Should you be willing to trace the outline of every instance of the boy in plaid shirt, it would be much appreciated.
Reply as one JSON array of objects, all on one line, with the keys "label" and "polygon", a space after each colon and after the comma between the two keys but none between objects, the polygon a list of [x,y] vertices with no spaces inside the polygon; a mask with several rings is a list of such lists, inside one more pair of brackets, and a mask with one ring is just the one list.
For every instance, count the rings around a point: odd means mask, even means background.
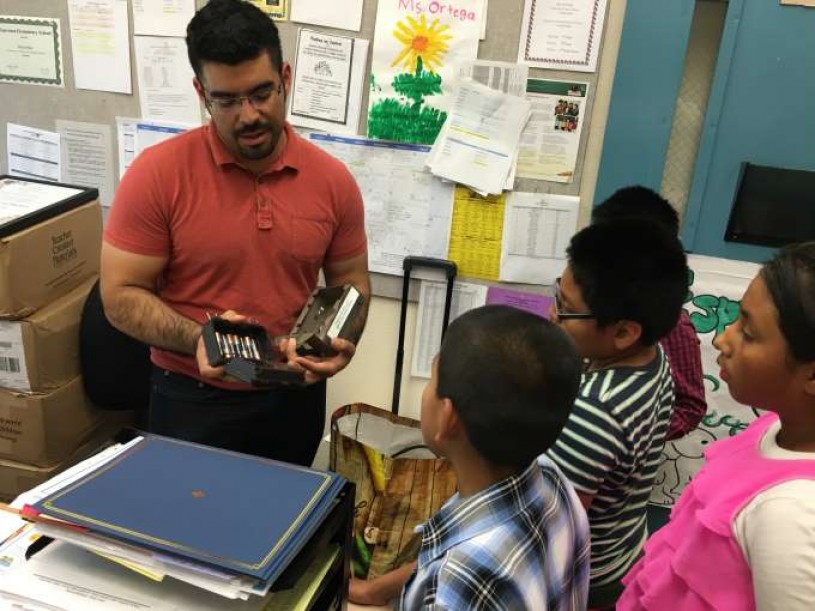
[{"label": "boy in plaid shirt", "polygon": [[566,421],[578,389],[581,363],[572,341],[553,324],[534,315],[507,306],[487,306],[470,311],[454,321],[449,328],[422,399],[421,418],[424,441],[433,451],[449,459],[457,473],[459,491],[421,529],[422,540],[418,561],[371,581],[353,581],[349,599],[360,604],[383,604],[395,596],[404,582],[401,609],[535,610],[585,610],[590,555],[587,519],[574,490],[553,462],[541,454],[555,441]]}]

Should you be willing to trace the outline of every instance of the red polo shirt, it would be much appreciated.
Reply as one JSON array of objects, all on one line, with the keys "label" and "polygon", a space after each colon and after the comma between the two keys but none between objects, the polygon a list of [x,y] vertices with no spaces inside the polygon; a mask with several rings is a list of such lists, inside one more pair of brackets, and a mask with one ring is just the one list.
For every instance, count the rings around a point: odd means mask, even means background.
[{"label": "red polo shirt", "polygon": [[[187,132],[143,151],[126,172],[116,193],[104,233],[105,242],[132,253],[168,258],[158,293],[162,300],[182,315],[202,323],[208,312],[218,313],[230,309],[262,322],[272,337],[288,333],[316,285],[318,272],[324,263],[350,259],[366,252],[363,205],[357,184],[343,163],[297,135],[286,123],[287,145],[278,160],[259,177],[250,172],[223,146],[213,126],[207,125]],[[151,357],[157,366],[200,378],[194,357],[154,348]]]}]

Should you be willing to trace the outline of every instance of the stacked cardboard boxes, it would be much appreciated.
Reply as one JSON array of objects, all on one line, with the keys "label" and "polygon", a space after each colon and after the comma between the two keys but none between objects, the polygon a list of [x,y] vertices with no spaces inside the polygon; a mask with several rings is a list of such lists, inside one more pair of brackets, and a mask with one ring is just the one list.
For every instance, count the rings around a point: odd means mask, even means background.
[{"label": "stacked cardboard boxes", "polygon": [[[92,453],[105,438],[127,421],[127,415],[111,415],[96,408],[86,397],[80,373],[79,352],[79,328],[82,306],[98,274],[101,239],[101,209],[93,193],[86,202],[61,209],[58,203],[39,212],[39,217],[20,230],[9,234],[1,219],[12,217],[2,206],[14,208],[15,203],[3,188],[8,179],[0,176],[0,501],[6,501]],[[26,182],[14,178],[15,187],[24,187]]]}]

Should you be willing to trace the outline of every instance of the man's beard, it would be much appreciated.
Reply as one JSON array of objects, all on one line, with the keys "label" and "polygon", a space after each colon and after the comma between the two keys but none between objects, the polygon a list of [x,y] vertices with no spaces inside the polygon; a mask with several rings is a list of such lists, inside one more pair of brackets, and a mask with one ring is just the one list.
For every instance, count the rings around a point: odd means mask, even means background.
[{"label": "man's beard", "polygon": [[[234,133],[236,146],[241,156],[253,160],[262,159],[273,153],[279,140],[282,129],[278,128],[271,123],[263,122],[260,122],[244,127]],[[241,144],[240,136],[248,133],[257,132],[262,131],[268,132],[270,136],[267,142],[254,146],[245,146]]]}]

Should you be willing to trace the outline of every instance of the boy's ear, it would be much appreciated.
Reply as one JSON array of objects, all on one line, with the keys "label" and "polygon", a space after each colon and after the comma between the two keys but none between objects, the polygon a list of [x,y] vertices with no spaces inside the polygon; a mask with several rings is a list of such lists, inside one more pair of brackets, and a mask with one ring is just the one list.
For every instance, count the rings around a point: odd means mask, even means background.
[{"label": "boy's ear", "polygon": [[642,333],[642,325],[638,322],[626,320],[621,320],[614,324],[614,331],[613,340],[615,347],[618,351],[623,351],[628,349],[640,340]]},{"label": "boy's ear", "polygon": [[452,402],[449,398],[443,398],[438,414],[438,428],[436,432],[438,441],[450,440],[458,436],[462,428],[462,424],[457,412]]}]

